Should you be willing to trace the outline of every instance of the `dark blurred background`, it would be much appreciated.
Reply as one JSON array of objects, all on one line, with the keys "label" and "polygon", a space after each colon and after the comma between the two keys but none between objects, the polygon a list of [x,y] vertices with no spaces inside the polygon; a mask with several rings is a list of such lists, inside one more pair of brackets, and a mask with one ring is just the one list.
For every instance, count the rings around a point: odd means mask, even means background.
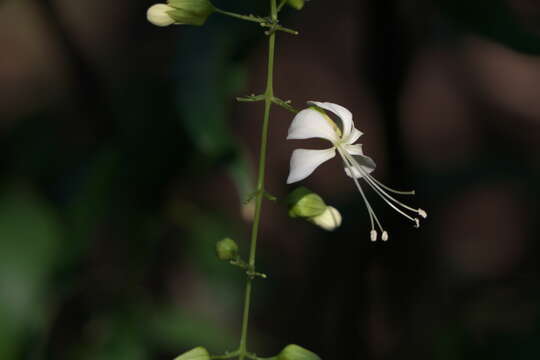
[{"label": "dark blurred background", "polygon": [[[213,14],[203,28],[180,26],[159,29],[146,22],[145,13],[152,1],[1,0],[0,11],[0,359],[170,359],[188,349],[202,344],[214,353],[235,349],[238,340],[244,276],[236,269],[219,262],[214,255],[214,242],[225,236],[233,236],[246,254],[252,207],[240,203],[252,191],[262,111],[261,103],[236,104],[233,97],[263,90],[266,64],[265,37],[257,26]],[[255,285],[249,348],[261,355],[275,355],[286,343],[299,343],[327,359],[540,359],[540,301],[538,229],[540,109],[540,2],[534,0],[338,1],[311,0],[301,12],[285,9],[283,24],[301,31],[301,36],[278,35],[276,93],[301,108],[307,99],[335,102],[352,109],[365,151],[378,162],[377,176],[392,187],[417,189],[413,201],[430,213],[418,231],[372,196],[376,211],[390,230],[390,242],[370,243],[368,216],[361,198],[337,161],[326,163],[304,183],[341,210],[343,227],[331,234],[289,217],[276,203],[266,202],[258,255],[259,270],[270,275]],[[285,185],[290,153],[300,143],[284,141],[292,115],[277,107],[272,114],[267,190],[282,198],[293,188]],[[266,1],[214,1],[219,7],[236,12],[266,14]]]}]

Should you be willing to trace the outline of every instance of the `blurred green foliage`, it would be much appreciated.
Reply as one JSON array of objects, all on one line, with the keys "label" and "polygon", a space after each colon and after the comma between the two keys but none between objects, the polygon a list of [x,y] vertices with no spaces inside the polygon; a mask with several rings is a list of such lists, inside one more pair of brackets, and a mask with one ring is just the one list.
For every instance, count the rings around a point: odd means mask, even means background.
[{"label": "blurred green foliage", "polygon": [[[238,208],[245,195],[252,191],[251,171],[245,152],[230,130],[230,112],[234,97],[245,91],[246,73],[243,58],[258,41],[258,33],[246,31],[246,25],[213,16],[203,29],[177,28],[183,33],[172,45],[178,48],[178,58],[170,64],[168,81],[159,81],[144,74],[131,74],[126,78],[118,78],[103,108],[96,100],[94,109],[99,118],[87,118],[87,114],[67,115],[55,108],[19,120],[4,139],[3,184],[0,193],[0,359],[7,360],[24,358],[79,359],[149,359],[157,354],[169,358],[199,343],[217,351],[229,349],[236,343],[236,322],[230,320],[239,310],[242,280],[238,270],[224,265],[215,258],[215,241],[226,235],[242,237],[241,223],[209,204],[199,203],[191,187],[226,173],[238,189]],[[187,278],[173,288],[176,264],[187,264],[194,278],[200,278],[209,293],[192,292],[188,285],[193,279]],[[187,304],[177,304],[173,289],[177,288],[190,294],[180,296]],[[237,7],[249,6],[246,0]]]},{"label": "blurred green foliage", "polygon": [[14,359],[19,357],[24,337],[28,332],[36,334],[44,331],[49,321],[50,309],[58,299],[50,291],[49,285],[54,274],[59,268],[63,260],[62,256],[65,245],[64,230],[54,209],[34,192],[30,186],[7,184],[3,185],[0,196],[0,359]]}]

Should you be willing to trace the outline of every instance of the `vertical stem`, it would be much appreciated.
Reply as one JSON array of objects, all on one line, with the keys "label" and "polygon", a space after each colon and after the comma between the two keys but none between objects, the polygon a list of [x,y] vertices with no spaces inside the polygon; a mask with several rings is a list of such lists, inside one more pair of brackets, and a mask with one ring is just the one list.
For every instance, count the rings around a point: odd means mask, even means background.
[{"label": "vertical stem", "polygon": [[[268,52],[267,75],[266,87],[264,95],[265,100],[264,113],[261,135],[259,156],[257,185],[256,189],[257,193],[254,220],[252,225],[250,249],[248,264],[251,271],[255,272],[256,248],[260,221],[265,188],[265,176],[270,113],[273,97],[273,77],[275,44],[275,32],[269,35],[268,44]],[[252,287],[252,279],[249,275],[246,282],[242,324],[239,351],[239,360],[245,360],[247,349],[247,337]],[[276,0],[270,0],[271,14],[271,18],[277,21],[277,11]]]}]

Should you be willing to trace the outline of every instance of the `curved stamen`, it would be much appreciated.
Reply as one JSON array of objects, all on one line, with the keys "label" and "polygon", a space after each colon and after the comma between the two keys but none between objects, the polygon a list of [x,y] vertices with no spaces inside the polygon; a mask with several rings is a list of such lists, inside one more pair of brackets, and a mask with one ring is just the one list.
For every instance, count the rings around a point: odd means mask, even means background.
[{"label": "curved stamen", "polygon": [[[374,213],[364,193],[359,184],[356,184],[356,185],[360,192],[363,198],[370,217],[372,232],[376,230],[374,230],[374,226],[373,215]],[[342,159],[349,170],[350,171],[352,171],[351,166],[344,156],[339,147],[335,147],[337,148],[340,155],[341,155]],[[376,234],[375,237],[376,239]]]},{"label": "curved stamen", "polygon": [[419,213],[424,210],[419,209],[415,209],[407,205],[392,197],[383,191],[377,184],[372,181],[373,178],[367,174],[363,177],[365,178],[367,183],[376,191],[379,196],[386,200],[386,199],[393,202],[397,205],[402,206],[403,208],[415,213],[419,214]]},{"label": "curved stamen", "polygon": [[385,185],[373,177],[372,178],[378,185],[382,187],[386,190],[393,193],[401,195],[415,195],[415,190],[407,191],[396,190],[389,187]]},{"label": "curved stamen", "polygon": [[385,202],[395,210],[412,221],[416,223],[418,219],[413,218],[396,207],[389,201],[392,201],[396,204],[401,206],[406,209],[416,213],[425,218],[427,217],[427,213],[421,209],[415,209],[399,201],[388,194],[375,182],[373,177],[364,170],[359,164],[350,154],[346,154],[350,162],[352,162],[356,170],[358,170],[362,175],[371,187],[375,190],[378,195],[382,197]]},{"label": "curved stamen", "polygon": [[[370,217],[371,215],[375,221],[381,232],[385,232],[380,221],[379,220],[367,199],[362,188],[361,187],[358,181],[356,181],[358,180],[354,181],[365,202],[366,206],[367,206],[370,213]],[[372,227],[373,229],[373,224]]]},{"label": "curved stamen", "polygon": [[[372,208],[359,184],[357,184],[357,187],[362,196],[369,214],[371,226],[371,231],[376,233],[374,223],[374,217],[376,218],[375,214]],[[370,237],[373,238],[373,237],[370,233]],[[377,222],[379,224],[378,219]],[[376,240],[376,236],[375,234],[375,238]]]},{"label": "curved stamen", "polygon": [[362,167],[351,155],[347,154],[350,159],[350,161],[354,163],[355,167],[362,175],[366,180],[371,187],[382,197],[394,202],[396,204],[401,206],[406,209],[418,214],[425,219],[427,216],[427,212],[422,209],[416,209],[405,204],[393,197],[387,194],[379,185],[381,183],[368,173]]},{"label": "curved stamen", "polygon": [[[357,188],[361,194],[363,198],[369,213],[370,213],[370,217],[372,217],[375,221],[381,232],[381,234],[385,232],[379,220],[366,197],[365,194],[358,181],[355,178],[355,184]],[[372,230],[374,230],[373,221],[372,219]]]},{"label": "curved stamen", "polygon": [[[364,201],[370,217],[372,231],[371,229],[370,236],[372,241],[376,241],[377,237],[377,233],[374,228],[374,219],[377,224],[382,234],[386,233],[383,228],[378,218],[372,208],[359,183],[357,179],[353,177],[354,182],[362,197]],[[352,174],[353,169],[352,168],[353,164],[350,164],[348,159],[343,153],[342,149],[338,145],[336,147],[344,162],[347,167]]]}]

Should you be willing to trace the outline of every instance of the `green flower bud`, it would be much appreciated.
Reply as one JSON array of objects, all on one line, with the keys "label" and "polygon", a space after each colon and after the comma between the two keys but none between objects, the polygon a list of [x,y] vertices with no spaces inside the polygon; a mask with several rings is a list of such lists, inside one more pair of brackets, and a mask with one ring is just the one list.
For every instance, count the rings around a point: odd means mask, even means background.
[{"label": "green flower bud", "polygon": [[174,9],[167,13],[174,19],[176,24],[184,24],[200,26],[204,24],[209,15],[211,15],[215,10],[215,8],[210,1],[206,0],[168,0],[166,3]]},{"label": "green flower bud", "polygon": [[299,187],[288,195],[287,200],[289,211],[289,216],[293,218],[300,217],[309,218],[320,215],[326,210],[327,206],[321,197],[305,187]]},{"label": "green flower bud", "polygon": [[235,241],[229,238],[224,238],[216,243],[216,252],[217,256],[220,260],[227,261],[232,260],[237,258],[238,250],[238,246]]},{"label": "green flower bud", "polygon": [[312,352],[304,348],[294,344],[290,344],[285,347],[277,357],[277,360],[321,360],[319,356]]},{"label": "green flower bud", "polygon": [[328,231],[332,231],[341,225],[342,217],[338,210],[332,206],[328,206],[324,212],[319,215],[314,217],[308,218],[308,222],[309,221],[318,226]]},{"label": "green flower bud", "polygon": [[287,4],[297,10],[301,10],[303,8],[305,1],[303,0],[288,0]]},{"label": "green flower bud", "polygon": [[208,352],[205,348],[201,347],[197,347],[193,349],[180,355],[173,360],[210,360],[210,356]]}]

